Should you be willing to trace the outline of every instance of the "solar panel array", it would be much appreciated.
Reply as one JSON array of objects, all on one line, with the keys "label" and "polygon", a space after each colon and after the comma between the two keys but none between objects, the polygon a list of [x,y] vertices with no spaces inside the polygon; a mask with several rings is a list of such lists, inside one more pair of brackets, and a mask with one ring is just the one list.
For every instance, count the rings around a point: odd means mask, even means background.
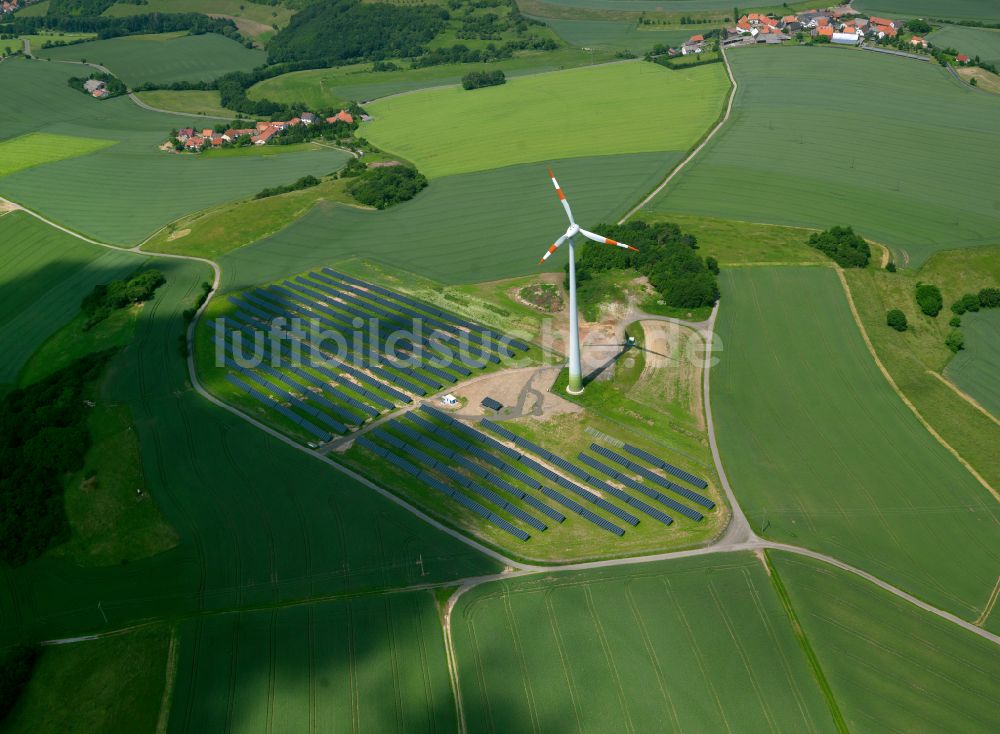
[{"label": "solar panel array", "polygon": [[600,455],[610,459],[651,481],[684,497],[708,509],[712,509],[716,506],[713,501],[706,497],[687,488],[677,484],[661,476],[617,453],[592,442],[591,449]]},{"label": "solar panel array", "polygon": [[299,416],[284,406],[232,374],[226,374],[227,380],[246,392],[252,397],[273,410],[283,415],[323,442],[329,441],[332,437],[330,432],[320,428],[307,419]]},{"label": "solar panel array", "polygon": [[668,473],[690,483],[694,486],[704,489],[709,485],[706,481],[691,474],[641,449],[624,443],[623,447],[626,451],[646,461],[656,467],[661,468]]},{"label": "solar panel array", "polygon": [[621,528],[608,521],[567,497],[558,492],[547,487],[543,487],[542,491],[545,495],[583,517],[599,527],[608,531],[620,537],[624,535],[625,531]]}]

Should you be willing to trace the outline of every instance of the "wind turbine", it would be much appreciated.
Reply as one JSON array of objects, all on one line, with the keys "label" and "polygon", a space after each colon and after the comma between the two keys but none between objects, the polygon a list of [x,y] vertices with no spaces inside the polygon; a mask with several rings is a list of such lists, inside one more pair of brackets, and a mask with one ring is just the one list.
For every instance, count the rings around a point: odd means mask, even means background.
[{"label": "wind turbine", "polygon": [[626,244],[615,241],[582,229],[575,223],[570,206],[552,171],[550,166],[548,172],[560,200],[566,212],[570,225],[565,232],[548,250],[542,258],[540,263],[548,259],[562,243],[568,242],[570,331],[569,338],[569,376],[567,392],[576,395],[583,393],[577,305],[574,242],[573,238],[578,234],[595,242],[637,251],[637,249]]}]

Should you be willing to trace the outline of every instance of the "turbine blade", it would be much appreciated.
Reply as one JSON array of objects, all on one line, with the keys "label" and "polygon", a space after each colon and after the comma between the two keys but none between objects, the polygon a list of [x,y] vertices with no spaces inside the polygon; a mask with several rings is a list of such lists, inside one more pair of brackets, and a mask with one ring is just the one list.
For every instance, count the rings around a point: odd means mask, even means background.
[{"label": "turbine blade", "polygon": [[567,237],[563,235],[552,245],[549,248],[542,258],[539,262],[540,264],[549,258],[561,244],[566,241]]},{"label": "turbine blade", "polygon": [[548,170],[549,175],[556,190],[558,196],[567,214],[570,224],[576,224],[569,205],[565,195],[558,183],[550,166]]},{"label": "turbine blade", "polygon": [[585,237],[593,241],[635,251],[638,251],[637,248],[616,241],[593,233],[582,229],[578,231]]}]

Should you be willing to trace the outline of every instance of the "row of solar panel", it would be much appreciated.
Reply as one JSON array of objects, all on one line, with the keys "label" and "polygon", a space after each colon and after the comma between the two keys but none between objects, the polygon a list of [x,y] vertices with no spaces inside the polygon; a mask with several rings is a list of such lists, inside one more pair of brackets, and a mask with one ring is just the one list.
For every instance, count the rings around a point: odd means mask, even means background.
[{"label": "row of solar panel", "polygon": [[659,475],[621,455],[597,444],[592,442],[591,449],[600,455],[610,459],[649,480],[686,498],[707,509],[712,509],[716,506],[712,500],[694,491],[673,482]]},{"label": "row of solar panel", "polygon": [[[315,313],[311,314],[306,311],[306,298],[279,286],[271,286],[272,290],[287,294],[295,299],[290,302],[282,296],[274,296],[270,291],[258,290],[254,293],[264,294],[273,299],[281,298],[284,302],[280,306],[291,310],[281,311],[274,306],[270,307],[279,317],[290,318],[295,311],[308,317],[316,317],[324,326],[337,330],[337,325],[325,318]],[[390,383],[399,385],[419,395],[425,395],[429,392],[425,387],[405,377],[396,374],[372,362],[369,356],[362,351],[361,355],[367,368]],[[249,310],[255,315],[269,323],[275,316],[261,311],[258,307],[250,309],[250,305],[243,302],[231,295],[230,300]],[[356,354],[354,350],[345,339],[344,345],[351,354]]]},{"label": "row of solar panel", "polygon": [[[454,325],[446,323],[397,301],[381,296],[374,292],[364,290],[347,282],[339,282],[321,273],[314,272],[310,274],[312,278],[326,283],[342,292],[349,291],[362,306],[383,314],[388,318],[395,318],[400,314],[409,317],[411,321],[417,319],[438,330],[438,337],[446,343],[459,347],[458,330]],[[466,349],[475,357],[499,364],[500,358],[493,351],[489,343],[483,345],[485,349],[466,343]]]},{"label": "row of solar panel", "polygon": [[[672,524],[673,520],[670,516],[658,509],[651,506],[637,498],[609,485],[591,474],[591,484],[609,493],[622,499],[635,508],[668,525]],[[590,466],[621,482],[630,488],[641,492],[656,499],[660,499],[660,493],[648,489],[639,483],[581,452],[579,455],[579,459]],[[665,504],[695,520],[700,520],[702,515],[671,500]]]},{"label": "row of solar panel", "polygon": [[692,474],[670,464],[664,460],[637,447],[632,446],[624,443],[623,448],[628,452],[643,459],[658,468],[661,468],[667,472],[702,489],[707,488],[708,482]]},{"label": "row of solar panel", "polygon": [[580,458],[590,466],[599,470],[628,487],[640,492],[672,509],[694,521],[701,521],[704,517],[700,512],[684,505],[672,498],[665,495],[654,489],[650,488],[593,458],[585,455],[581,451]]},{"label": "row of solar panel", "polygon": [[624,530],[589,510],[576,502],[556,491],[547,487],[543,487],[542,492],[548,497],[561,504],[601,528],[607,530],[620,537],[624,535]]},{"label": "row of solar panel", "polygon": [[226,374],[227,380],[249,394],[267,407],[283,415],[323,442],[329,441],[332,437],[329,431],[325,431],[307,419],[300,416],[232,374]]},{"label": "row of solar panel", "polygon": [[[486,327],[450,313],[441,310],[431,305],[377,285],[370,283],[336,272],[329,268],[323,268],[323,272],[340,280],[357,285],[431,313],[436,316],[462,326],[474,332],[493,336],[493,332]],[[508,341],[512,347],[521,351],[527,351],[528,345],[519,340],[513,339]]]}]

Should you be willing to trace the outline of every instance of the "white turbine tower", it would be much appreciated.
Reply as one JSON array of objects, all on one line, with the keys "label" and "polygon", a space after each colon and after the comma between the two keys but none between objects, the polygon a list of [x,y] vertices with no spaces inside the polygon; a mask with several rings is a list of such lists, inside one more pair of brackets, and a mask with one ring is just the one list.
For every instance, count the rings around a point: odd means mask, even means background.
[{"label": "white turbine tower", "polygon": [[578,234],[593,241],[632,250],[636,248],[593,233],[580,228],[575,222],[568,202],[550,167],[548,172],[560,200],[567,214],[570,225],[565,232],[547,251],[540,262],[547,260],[564,241],[569,243],[568,257],[570,334],[569,333],[569,376],[567,391],[571,394],[577,395],[583,392],[577,305],[574,245],[574,236]]}]

